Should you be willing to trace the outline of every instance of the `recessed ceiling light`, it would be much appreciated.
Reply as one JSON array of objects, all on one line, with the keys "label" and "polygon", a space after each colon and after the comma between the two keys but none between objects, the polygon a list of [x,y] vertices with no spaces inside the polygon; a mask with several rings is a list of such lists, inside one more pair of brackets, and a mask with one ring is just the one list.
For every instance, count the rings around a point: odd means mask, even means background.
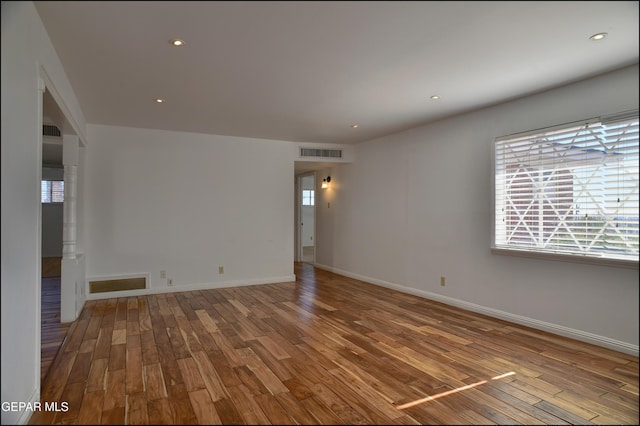
[{"label": "recessed ceiling light", "polygon": [[434,95],[430,97],[432,100],[436,100],[440,99],[440,96],[436,95]]},{"label": "recessed ceiling light", "polygon": [[357,128],[360,126],[357,124],[352,124],[351,127],[353,128]]},{"label": "recessed ceiling light", "polygon": [[599,33],[595,34],[590,37],[590,40],[592,40],[596,41],[604,39],[607,35],[607,33],[602,32],[604,33]]},{"label": "recessed ceiling light", "polygon": [[164,103],[165,101],[164,99],[160,98],[156,98],[154,101],[157,103]]},{"label": "recessed ceiling light", "polygon": [[177,47],[184,46],[185,43],[184,40],[180,39],[172,39],[171,41],[170,39],[170,44],[173,46]]}]

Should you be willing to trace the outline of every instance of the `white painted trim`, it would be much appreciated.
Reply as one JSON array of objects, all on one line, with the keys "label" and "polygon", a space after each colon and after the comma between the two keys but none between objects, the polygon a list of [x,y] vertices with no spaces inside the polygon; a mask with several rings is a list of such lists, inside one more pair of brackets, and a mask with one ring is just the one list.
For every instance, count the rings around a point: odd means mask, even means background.
[{"label": "white painted trim", "polygon": [[638,269],[639,264],[638,260],[617,259],[609,258],[598,258],[593,256],[557,253],[529,250],[520,250],[513,248],[503,248],[491,247],[492,254],[501,255],[506,255],[542,259],[546,260],[559,261],[578,263],[591,264],[614,267],[633,269]]},{"label": "white painted trim", "polygon": [[77,287],[80,287],[80,292],[79,295],[76,287],[76,309],[75,318],[77,319],[80,315],[84,306],[86,299],[87,290],[85,282],[86,268],[86,260],[83,253],[76,253],[76,261],[80,267],[78,271],[81,275],[77,276],[80,280],[77,283]]},{"label": "white painted trim", "polygon": [[315,264],[316,267],[322,269],[372,284],[381,286],[460,308],[537,329],[603,347],[635,356],[639,356],[639,347],[628,343],[559,325],[538,320],[475,304],[462,300],[425,291],[357,274],[322,264]]},{"label": "white painted trim", "polygon": [[[62,97],[55,87],[51,79],[42,65],[39,65],[39,75],[44,82],[45,86],[57,104],[64,116],[78,136],[83,146],[87,146],[87,138],[85,132],[81,129],[67,105]],[[41,129],[40,125],[40,133],[42,133]]]},{"label": "white painted trim", "polygon": [[[23,410],[17,420],[17,424],[24,425],[28,424],[29,421],[34,412],[34,411]],[[36,402],[40,402],[40,385],[37,388],[29,399],[29,401],[25,401],[30,405],[34,407]]]},{"label": "white painted trim", "polygon": [[[284,276],[255,279],[226,281],[214,283],[203,283],[161,287],[157,287],[135,290],[95,293],[91,294],[87,292],[87,300],[97,300],[109,298],[137,296],[170,293],[190,291],[206,290],[233,287],[292,282],[296,279],[295,274]],[[87,287],[89,281],[95,280],[96,278],[87,279]],[[140,277],[140,275],[129,276],[132,277]]]},{"label": "white painted trim", "polygon": [[[36,307],[36,315],[35,322],[36,326],[35,339],[35,380],[33,384],[35,389],[32,395],[39,399],[39,395],[42,382],[42,372],[41,374],[42,356],[41,348],[42,342],[42,261],[42,236],[43,235],[42,216],[41,187],[34,192],[38,195],[37,204],[37,213],[36,270],[36,290],[37,290],[35,303]],[[43,158],[42,154],[43,144],[42,138],[43,110],[45,83],[44,79],[38,77],[37,82],[37,128],[35,128],[37,148],[36,169],[37,183],[39,186],[42,179],[42,168]],[[30,417],[23,412],[19,418],[19,424],[26,424]],[[26,419],[25,423],[21,422]]]}]

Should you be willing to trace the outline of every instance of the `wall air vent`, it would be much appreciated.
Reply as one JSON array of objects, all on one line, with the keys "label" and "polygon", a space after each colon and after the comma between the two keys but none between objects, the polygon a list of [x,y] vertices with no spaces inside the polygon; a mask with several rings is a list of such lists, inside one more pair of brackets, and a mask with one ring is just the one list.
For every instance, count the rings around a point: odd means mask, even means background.
[{"label": "wall air vent", "polygon": [[300,157],[313,158],[342,158],[342,150],[338,149],[324,149],[304,148],[300,148]]},{"label": "wall air vent", "polygon": [[43,136],[61,137],[61,132],[59,128],[57,126],[48,124],[43,124]]},{"label": "wall air vent", "polygon": [[134,290],[146,288],[146,277],[134,277],[132,278],[114,279],[110,279],[95,281],[89,281],[89,293],[96,293],[120,291]]}]

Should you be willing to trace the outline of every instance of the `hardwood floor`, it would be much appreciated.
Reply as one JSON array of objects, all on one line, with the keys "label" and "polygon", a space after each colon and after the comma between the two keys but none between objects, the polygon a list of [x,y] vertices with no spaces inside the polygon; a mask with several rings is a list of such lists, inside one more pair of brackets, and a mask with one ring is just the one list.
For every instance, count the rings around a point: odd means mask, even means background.
[{"label": "hardwood floor", "polygon": [[457,424],[638,424],[638,358],[618,352],[542,332],[322,271],[302,262],[296,265],[297,282],[91,301],[74,324],[43,388],[42,402],[68,403],[67,411],[35,411],[30,424]]},{"label": "hardwood floor", "polygon": [[43,257],[41,260],[41,274],[42,278],[55,278],[53,277],[59,278],[61,275],[61,265],[62,257]]},{"label": "hardwood floor", "polygon": [[55,357],[67,334],[70,323],[61,323],[60,308],[61,295],[60,291],[61,279],[61,257],[48,257],[42,258],[41,269],[42,280],[41,281],[41,382],[44,383],[50,367]]},{"label": "hardwood floor", "polygon": [[58,352],[67,334],[71,323],[61,323],[60,308],[60,287],[61,281],[60,277],[42,278],[41,295],[41,382],[45,382],[49,369]]}]

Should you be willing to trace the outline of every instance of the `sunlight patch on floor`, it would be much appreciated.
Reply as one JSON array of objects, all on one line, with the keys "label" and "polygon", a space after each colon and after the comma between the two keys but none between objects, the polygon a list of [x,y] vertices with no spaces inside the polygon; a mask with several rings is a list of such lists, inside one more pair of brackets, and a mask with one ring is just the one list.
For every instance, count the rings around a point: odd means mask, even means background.
[{"label": "sunlight patch on floor", "polygon": [[[416,400],[396,407],[399,409],[405,409],[410,408],[417,405],[441,398],[445,396],[460,392],[466,390],[488,383],[489,380],[482,380],[478,382],[447,391],[431,396]],[[510,372],[491,378],[490,380],[498,380],[515,374],[515,372]]]}]

